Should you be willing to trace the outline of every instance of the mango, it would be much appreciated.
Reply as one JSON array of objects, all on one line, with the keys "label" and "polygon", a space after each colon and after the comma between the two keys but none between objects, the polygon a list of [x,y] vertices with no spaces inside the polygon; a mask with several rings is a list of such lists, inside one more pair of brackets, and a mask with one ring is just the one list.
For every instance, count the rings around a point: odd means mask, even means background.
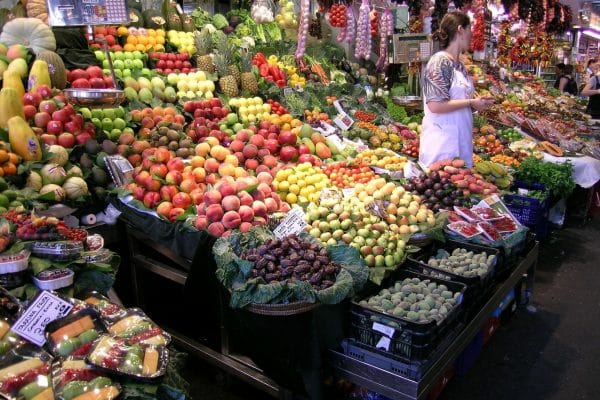
[{"label": "mango", "polygon": [[14,116],[7,120],[9,139],[12,151],[21,157],[26,161],[39,161],[42,157],[42,150],[38,137],[24,119],[20,116]]},{"label": "mango", "polygon": [[23,105],[21,99],[13,88],[7,87],[0,90],[0,128],[6,129],[8,125],[8,120],[15,116],[19,116],[23,119],[25,118],[23,109]]},{"label": "mango", "polygon": [[326,144],[319,142],[317,142],[315,147],[316,151],[316,155],[320,158],[323,159],[331,158],[332,154],[330,149]]}]

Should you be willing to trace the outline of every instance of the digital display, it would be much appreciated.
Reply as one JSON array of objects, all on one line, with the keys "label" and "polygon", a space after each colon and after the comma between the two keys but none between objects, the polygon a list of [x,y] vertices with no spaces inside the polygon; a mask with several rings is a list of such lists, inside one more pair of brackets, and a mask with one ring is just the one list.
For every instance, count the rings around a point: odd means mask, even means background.
[{"label": "digital display", "polygon": [[119,24],[129,22],[129,16],[127,4],[125,0],[47,0],[49,23],[52,26],[66,26],[89,25],[112,24]]}]

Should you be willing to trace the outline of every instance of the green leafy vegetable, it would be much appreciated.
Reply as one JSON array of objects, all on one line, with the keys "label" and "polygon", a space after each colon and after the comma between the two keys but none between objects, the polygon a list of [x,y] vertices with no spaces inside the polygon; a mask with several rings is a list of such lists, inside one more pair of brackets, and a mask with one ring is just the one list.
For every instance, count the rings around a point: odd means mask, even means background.
[{"label": "green leafy vegetable", "polygon": [[386,97],[385,100],[386,105],[386,109],[388,113],[392,119],[398,122],[402,122],[406,117],[407,119],[407,114],[405,108],[396,104],[388,97]]},{"label": "green leafy vegetable", "polygon": [[532,157],[528,157],[522,161],[521,165],[517,170],[517,175],[518,179],[526,183],[540,183],[544,184],[549,192],[556,198],[568,198],[575,188],[576,184],[572,178],[573,170],[573,164],[569,161],[560,164],[545,162]]}]

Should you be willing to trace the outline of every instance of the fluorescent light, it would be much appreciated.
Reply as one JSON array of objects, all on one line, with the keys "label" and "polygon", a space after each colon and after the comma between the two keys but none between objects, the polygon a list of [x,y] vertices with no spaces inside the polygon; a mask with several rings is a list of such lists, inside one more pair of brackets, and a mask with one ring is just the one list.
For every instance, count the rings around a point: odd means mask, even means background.
[{"label": "fluorescent light", "polygon": [[587,30],[583,30],[583,34],[591,37],[595,39],[600,40],[600,33],[597,32],[592,30],[586,29]]}]

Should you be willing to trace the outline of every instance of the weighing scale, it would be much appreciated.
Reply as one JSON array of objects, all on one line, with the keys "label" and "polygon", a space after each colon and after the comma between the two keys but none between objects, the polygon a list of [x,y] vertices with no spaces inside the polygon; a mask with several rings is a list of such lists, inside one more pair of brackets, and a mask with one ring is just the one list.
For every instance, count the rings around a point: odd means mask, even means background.
[{"label": "weighing scale", "polygon": [[[49,25],[55,27],[67,27],[86,26],[90,39],[94,38],[93,25],[116,25],[129,22],[129,14],[126,0],[47,0]],[[106,40],[102,38],[95,38],[96,41],[102,43],[109,65],[115,88],[111,89],[80,89],[72,88],[63,90],[67,101],[72,104],[88,107],[113,107],[122,103],[125,97],[124,91],[120,89],[114,70],[112,60]]]}]

